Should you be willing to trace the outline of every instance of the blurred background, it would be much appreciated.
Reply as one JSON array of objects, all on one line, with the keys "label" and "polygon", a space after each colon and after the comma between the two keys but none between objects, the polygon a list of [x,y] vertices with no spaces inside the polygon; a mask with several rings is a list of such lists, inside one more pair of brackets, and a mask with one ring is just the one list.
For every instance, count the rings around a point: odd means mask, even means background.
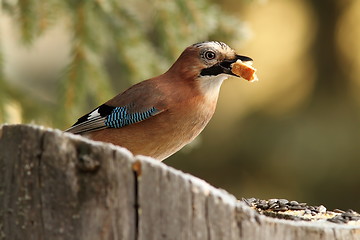
[{"label": "blurred background", "polygon": [[36,0],[0,0],[0,123],[32,123],[65,130],[81,116],[136,82],[155,76],[165,71],[174,61],[186,46],[205,40],[217,40],[226,42],[239,53],[253,58],[261,81],[254,83],[231,77],[223,84],[216,113],[204,132],[191,144],[164,162],[169,165],[203,179],[215,186],[225,189],[237,197],[284,198],[316,205],[324,204],[329,209],[335,208],[360,210],[360,27],[360,1],[354,0],[252,0],[178,0],[174,1],[160,0],[147,1],[91,0],[42,1]]}]

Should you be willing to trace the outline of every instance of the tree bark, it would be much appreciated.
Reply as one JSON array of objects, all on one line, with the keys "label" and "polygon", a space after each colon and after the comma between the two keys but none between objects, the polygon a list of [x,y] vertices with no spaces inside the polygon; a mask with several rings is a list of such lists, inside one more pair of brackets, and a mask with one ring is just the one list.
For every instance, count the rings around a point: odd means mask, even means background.
[{"label": "tree bark", "polygon": [[108,144],[91,141],[81,137],[54,130],[25,125],[4,125],[0,130],[0,239],[64,239],[69,240],[90,239],[139,239],[143,240],[176,239],[235,239],[360,239],[360,225],[336,224],[324,221],[310,222],[277,219],[261,215],[223,190],[216,189],[199,179],[171,168],[160,162],[146,157],[134,156],[125,149]]}]

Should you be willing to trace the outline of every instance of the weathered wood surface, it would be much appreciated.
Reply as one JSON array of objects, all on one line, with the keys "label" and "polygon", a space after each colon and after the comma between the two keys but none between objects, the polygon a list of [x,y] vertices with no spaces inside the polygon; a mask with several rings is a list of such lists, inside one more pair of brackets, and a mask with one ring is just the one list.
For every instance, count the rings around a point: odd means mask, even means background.
[{"label": "weathered wood surface", "polygon": [[360,227],[326,222],[310,222],[275,219],[261,215],[223,190],[216,189],[199,179],[171,168],[155,160],[139,156],[134,157],[127,150],[107,144],[90,141],[78,136],[65,134],[60,131],[25,125],[5,125],[0,130],[0,239],[34,239],[55,240],[60,239],[73,240],[130,239],[153,240],[168,239],[240,240],[259,239],[327,239],[342,239],[347,240],[360,239]]}]

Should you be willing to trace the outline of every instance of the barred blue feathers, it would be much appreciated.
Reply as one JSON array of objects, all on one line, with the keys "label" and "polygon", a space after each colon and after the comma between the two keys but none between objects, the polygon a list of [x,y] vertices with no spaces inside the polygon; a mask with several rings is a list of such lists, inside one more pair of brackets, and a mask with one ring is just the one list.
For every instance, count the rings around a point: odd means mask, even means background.
[{"label": "barred blue feathers", "polygon": [[78,121],[70,128],[65,131],[69,132],[79,134],[95,131],[107,128],[119,128],[142,121],[155,115],[161,112],[161,111],[154,107],[152,107],[146,110],[141,112],[137,111],[131,111],[135,107],[131,104],[126,106],[118,107],[111,106],[104,104],[87,114],[78,119]]},{"label": "barred blue feathers", "polygon": [[124,106],[122,107],[117,107],[113,110],[111,114],[106,117],[105,124],[108,127],[115,128],[119,128],[142,121],[158,113],[158,110],[154,107],[153,107],[146,111],[142,112],[128,113],[128,107]]}]

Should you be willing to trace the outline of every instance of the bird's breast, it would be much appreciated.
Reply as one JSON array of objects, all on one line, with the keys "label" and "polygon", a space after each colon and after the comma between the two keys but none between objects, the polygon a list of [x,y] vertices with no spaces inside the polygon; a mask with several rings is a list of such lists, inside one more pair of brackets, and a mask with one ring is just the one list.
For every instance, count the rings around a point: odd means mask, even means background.
[{"label": "bird's breast", "polygon": [[204,128],[210,120],[214,113],[216,105],[216,101],[210,102],[203,98],[199,98],[184,104],[179,104],[179,108],[169,111],[169,118],[171,123],[177,123],[172,125],[176,134],[180,134],[183,138],[183,142],[187,143],[193,140]]}]

